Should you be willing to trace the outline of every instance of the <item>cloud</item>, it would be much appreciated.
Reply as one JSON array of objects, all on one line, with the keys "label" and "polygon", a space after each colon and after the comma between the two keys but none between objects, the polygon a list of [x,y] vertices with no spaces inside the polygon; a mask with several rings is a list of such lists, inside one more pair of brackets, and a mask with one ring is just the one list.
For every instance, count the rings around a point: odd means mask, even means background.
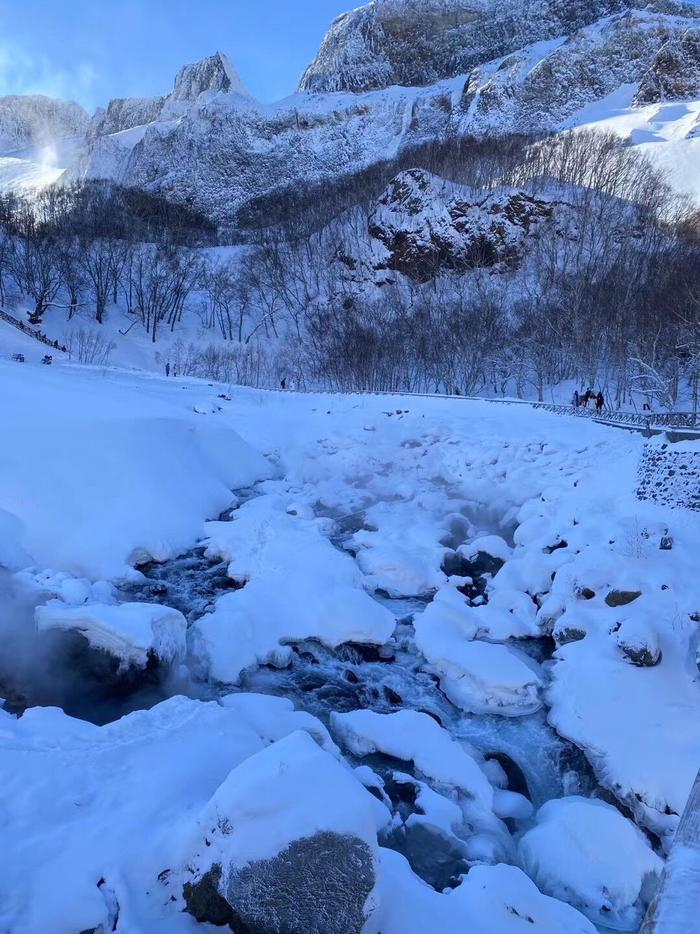
[{"label": "cloud", "polygon": [[89,62],[79,62],[69,68],[57,67],[46,55],[31,53],[16,44],[0,42],[0,96],[10,95],[41,94],[56,98],[76,100],[89,109],[94,108],[96,87],[98,80],[98,75],[94,66]]}]

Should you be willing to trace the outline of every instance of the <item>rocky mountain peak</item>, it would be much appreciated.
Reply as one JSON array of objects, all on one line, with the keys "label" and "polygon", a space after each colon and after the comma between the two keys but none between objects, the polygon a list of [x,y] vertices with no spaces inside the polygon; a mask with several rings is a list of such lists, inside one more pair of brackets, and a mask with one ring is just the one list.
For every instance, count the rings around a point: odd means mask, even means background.
[{"label": "rocky mountain peak", "polygon": [[185,65],[177,74],[173,91],[170,96],[170,100],[185,101],[194,101],[201,94],[208,91],[240,94],[247,97],[249,93],[241,81],[235,68],[228,57],[224,53],[216,51],[213,55],[207,57],[196,63]]}]

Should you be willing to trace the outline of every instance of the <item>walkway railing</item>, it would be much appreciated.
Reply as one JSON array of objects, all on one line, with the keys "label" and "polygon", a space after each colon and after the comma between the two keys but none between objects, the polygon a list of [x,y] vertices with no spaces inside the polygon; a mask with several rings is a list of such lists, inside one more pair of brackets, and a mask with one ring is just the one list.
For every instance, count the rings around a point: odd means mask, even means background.
[{"label": "walkway railing", "polygon": [[13,326],[26,335],[54,349],[56,348],[56,343],[52,341],[38,330],[29,327],[23,322],[0,309],[0,319],[5,321]]}]

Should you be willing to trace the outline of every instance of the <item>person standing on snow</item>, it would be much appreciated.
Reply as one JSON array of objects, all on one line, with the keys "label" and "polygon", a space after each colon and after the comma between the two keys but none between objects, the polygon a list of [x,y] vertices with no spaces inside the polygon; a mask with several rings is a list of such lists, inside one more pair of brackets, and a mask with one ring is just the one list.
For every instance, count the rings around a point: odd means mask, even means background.
[{"label": "person standing on snow", "polygon": [[605,402],[604,397],[601,390],[599,391],[596,397],[596,412],[601,413],[604,407]]},{"label": "person standing on snow", "polygon": [[578,408],[580,404],[580,399],[579,395],[578,390],[575,390],[574,393],[572,400],[572,403],[575,408]]},{"label": "person standing on snow", "polygon": [[169,360],[167,363],[166,361],[165,369],[166,377],[169,377],[170,373],[170,365]]}]

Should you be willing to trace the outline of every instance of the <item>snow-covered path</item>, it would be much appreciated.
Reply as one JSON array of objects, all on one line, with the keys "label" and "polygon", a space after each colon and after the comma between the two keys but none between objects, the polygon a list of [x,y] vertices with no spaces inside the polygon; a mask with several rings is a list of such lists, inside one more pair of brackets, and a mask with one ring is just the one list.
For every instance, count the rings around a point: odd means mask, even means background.
[{"label": "snow-covered path", "polygon": [[[196,930],[176,882],[156,883],[159,872],[179,881],[200,812],[230,771],[262,747],[300,729],[322,737],[329,755],[350,757],[358,789],[371,787],[385,810],[376,818],[380,843],[410,854],[416,872],[427,842],[439,836],[453,865],[477,866],[450,895],[427,887],[392,850],[376,851],[376,887],[366,929],[405,934],[440,916],[443,930],[520,931],[510,898],[545,931],[592,931],[584,917],[545,899],[506,863],[524,867],[543,892],[572,904],[592,920],[634,930],[695,776],[700,755],[700,698],[695,653],[700,587],[693,572],[700,516],[634,498],[641,437],[516,406],[415,398],[394,409],[388,397],[274,394],[115,370],[0,364],[1,426],[12,445],[0,460],[0,561],[15,575],[0,580],[0,624],[19,646],[18,627],[32,628],[31,615],[16,608],[57,600],[38,619],[82,620],[112,646],[126,638],[117,604],[128,597],[168,604],[168,563],[202,541],[217,582],[214,606],[202,601],[187,635],[187,669],[176,672],[179,689],[214,701],[174,699],[101,728],[36,708],[18,719],[0,712],[0,770],[6,780],[4,823],[14,866],[0,884],[0,924],[13,931],[75,931],[97,926],[119,903],[121,922],[152,931]],[[585,752],[600,784],[653,836],[657,850],[608,803],[590,813],[593,784],[556,764],[563,749],[544,719]],[[147,824],[155,830],[139,862],[128,861],[128,835]],[[155,616],[130,615],[140,634],[139,651],[121,660],[144,657]],[[162,740],[164,765],[137,751],[155,729]],[[305,712],[294,713],[259,694],[286,694]],[[555,861],[544,858],[564,831],[572,842]],[[136,777],[130,794],[116,799],[123,767]],[[611,861],[605,886],[594,869],[603,849]],[[127,753],[116,772],[106,751],[115,742]],[[51,796],[42,774],[57,770],[61,792]],[[236,731],[227,725],[231,708],[239,710]],[[182,593],[196,592],[197,571]],[[154,627],[153,648],[164,643]]]}]

